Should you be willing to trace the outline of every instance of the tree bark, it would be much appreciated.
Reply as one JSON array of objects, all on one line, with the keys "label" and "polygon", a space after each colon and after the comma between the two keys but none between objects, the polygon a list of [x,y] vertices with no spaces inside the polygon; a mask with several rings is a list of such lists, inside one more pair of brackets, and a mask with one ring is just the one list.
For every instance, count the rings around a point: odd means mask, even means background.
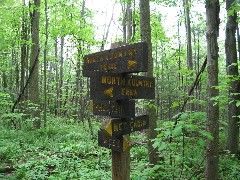
[{"label": "tree bark", "polygon": [[[151,36],[150,17],[150,9],[149,0],[141,0],[139,6],[140,4],[140,21],[141,41],[144,41],[148,43],[148,69],[147,76],[149,77],[153,77],[153,70],[152,51]],[[156,117],[156,113],[155,109],[148,108],[149,120],[149,128],[147,132],[148,140],[148,146],[149,162],[151,165],[155,165],[157,164],[159,160],[159,156],[157,154],[157,150],[153,148],[152,144],[154,143],[151,140],[157,137],[157,133],[155,130],[156,126],[157,128]]]},{"label": "tree bark", "polygon": [[130,43],[132,36],[132,16],[131,1],[133,0],[129,0],[127,3],[126,16],[126,20],[127,36],[127,43]]},{"label": "tree bark", "polygon": [[187,36],[187,66],[189,70],[193,70],[193,66],[192,51],[192,47],[191,40],[192,42],[191,31],[190,14],[190,5],[188,0],[184,0],[185,17],[186,34]]},{"label": "tree bark", "polygon": [[122,2],[121,6],[122,4],[122,10],[123,18],[122,22],[123,32],[123,42],[126,43],[127,35],[127,18],[126,7],[125,2]]},{"label": "tree bark", "polygon": [[48,10],[47,1],[47,0],[44,1],[45,5],[45,24],[46,22],[45,29],[45,37],[46,35],[45,39],[44,54],[44,127],[46,127],[47,121],[47,115],[45,114],[47,114],[46,110],[47,112],[47,73],[46,75],[47,69],[47,54],[48,38],[48,13],[47,8]]},{"label": "tree bark", "polygon": [[206,169],[205,171],[207,180],[218,180],[218,170],[219,154],[218,150],[219,136],[219,107],[218,103],[213,100],[213,98],[219,96],[219,90],[214,87],[218,86],[218,44],[217,39],[219,35],[219,22],[220,24],[219,13],[220,9],[219,0],[210,0],[206,2],[206,19],[207,27],[206,31],[207,43],[207,63],[208,85],[208,104],[207,117],[206,128],[208,132],[210,132],[213,137],[213,140],[207,140],[206,149]]},{"label": "tree bark", "polygon": [[[22,23],[21,38],[22,42],[21,47],[21,77],[20,88],[20,92],[22,92],[25,84],[25,76],[26,72],[25,71],[26,67],[27,51],[26,40],[27,42],[27,32],[26,19],[25,14],[26,16],[25,10],[24,10],[26,5],[25,4],[25,0],[23,0],[23,4],[22,7],[23,5],[22,9],[23,7],[22,14]],[[20,101],[24,101],[25,99],[25,98],[23,95],[22,98]]]},{"label": "tree bark", "polygon": [[240,39],[239,26],[237,22],[237,36],[238,50],[238,58],[240,61]]},{"label": "tree bark", "polygon": [[55,42],[55,71],[56,75],[55,73],[56,89],[56,108],[55,112],[57,112],[54,114],[59,115],[60,115],[60,97],[59,82],[59,72],[58,68],[59,64],[58,59],[58,42],[56,37]]},{"label": "tree bark", "polygon": [[[240,115],[240,107],[237,107],[236,104],[240,99],[239,95],[236,95],[236,93],[239,93],[240,86],[240,82],[237,78],[239,74],[238,70],[237,55],[236,39],[237,19],[237,15],[234,11],[234,15],[228,15],[228,18],[226,26],[225,53],[226,51],[226,63],[227,73],[230,79],[230,85],[229,92],[228,115],[228,132],[227,145],[227,149],[233,154],[237,154],[238,152],[239,134],[239,124],[238,126],[239,118],[236,116]],[[235,0],[227,0],[226,3],[226,8],[227,12],[228,12],[232,5],[234,1]]]},{"label": "tree bark", "polygon": [[64,43],[64,37],[61,37],[61,41],[60,45],[61,43],[60,58],[60,70],[59,85],[59,115],[62,115],[62,110],[63,94],[63,75],[64,77],[63,72],[63,66],[64,62],[63,62],[64,60],[63,59]]},{"label": "tree bark", "polygon": [[37,57],[39,52],[39,32],[40,8],[40,0],[34,0],[34,5],[35,7],[33,11],[32,18],[32,42],[31,49],[30,64],[30,68],[34,67],[34,69],[30,80],[29,89],[29,100],[37,107],[32,110],[32,116],[35,118],[34,125],[36,128],[40,128],[41,126],[40,111],[39,107],[40,103],[39,94],[39,71],[38,73],[39,67],[39,61]]}]

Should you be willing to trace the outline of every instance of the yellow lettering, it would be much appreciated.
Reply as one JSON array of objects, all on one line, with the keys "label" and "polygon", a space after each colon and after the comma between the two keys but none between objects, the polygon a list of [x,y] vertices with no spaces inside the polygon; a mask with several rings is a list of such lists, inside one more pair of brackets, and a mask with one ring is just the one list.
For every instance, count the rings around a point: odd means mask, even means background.
[{"label": "yellow lettering", "polygon": [[129,56],[132,56],[133,54],[133,49],[129,49],[128,52]]},{"label": "yellow lettering", "polygon": [[102,84],[106,84],[107,82],[107,77],[106,76],[102,76]]},{"label": "yellow lettering", "polygon": [[137,90],[136,89],[122,88],[121,91],[123,96],[129,96],[134,97],[132,96],[137,96]]},{"label": "yellow lettering", "polygon": [[137,55],[137,49],[135,48],[133,50],[135,55],[136,53]]},{"label": "yellow lettering", "polygon": [[121,50],[119,53],[119,58],[123,56],[123,52]]},{"label": "yellow lettering", "polygon": [[112,77],[111,84],[116,84],[116,81],[115,77]]}]

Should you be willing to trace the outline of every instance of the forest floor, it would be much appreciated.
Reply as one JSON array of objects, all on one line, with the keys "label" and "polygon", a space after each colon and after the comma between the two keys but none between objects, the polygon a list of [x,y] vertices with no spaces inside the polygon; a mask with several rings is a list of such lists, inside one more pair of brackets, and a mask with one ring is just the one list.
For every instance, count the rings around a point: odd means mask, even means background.
[{"label": "forest floor", "polygon": [[[106,180],[111,179],[111,150],[98,146],[97,133],[100,128],[101,123],[96,120],[92,120],[93,135],[92,136],[87,122],[83,123],[76,123],[62,118],[52,117],[48,119],[47,128],[33,129],[30,122],[21,125],[22,130],[14,130],[6,123],[0,122],[0,179],[7,179],[11,180],[18,179],[35,179],[39,180],[44,179],[78,179],[83,180],[87,179]],[[170,146],[165,142],[159,141],[159,150],[164,157],[164,162],[152,168],[149,167],[145,132],[137,132],[131,134],[131,139],[136,143],[131,149],[131,163],[130,168],[131,180],[160,179],[204,179],[204,147],[196,143],[195,138],[185,137],[184,148],[182,150],[182,140],[177,140],[175,146]],[[220,152],[220,158],[219,169],[220,179],[240,180],[240,164],[237,158],[225,152]]]},{"label": "forest floor", "polygon": [[[48,120],[48,127],[37,130],[35,130],[27,126],[20,130],[13,130],[0,124],[0,179],[78,179],[82,180],[87,179],[111,179],[111,150],[98,146],[97,137],[97,132],[99,129],[101,123],[97,122],[92,122],[94,135],[92,137],[87,123],[75,123],[67,122],[60,118],[52,118],[51,122]],[[144,170],[147,163],[146,144],[136,147],[132,147],[131,152],[131,176],[137,177],[140,171]]]}]

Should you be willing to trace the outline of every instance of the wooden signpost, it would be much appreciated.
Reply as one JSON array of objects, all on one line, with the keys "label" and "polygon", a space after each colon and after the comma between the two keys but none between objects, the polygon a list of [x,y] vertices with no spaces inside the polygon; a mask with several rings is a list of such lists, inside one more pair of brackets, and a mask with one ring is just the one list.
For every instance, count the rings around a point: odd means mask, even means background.
[{"label": "wooden signpost", "polygon": [[84,76],[91,76],[92,71],[104,72],[119,73],[117,74],[125,73],[142,72],[146,72],[148,66],[147,62],[148,56],[148,47],[146,42],[142,42],[131,45],[124,46],[108,50],[95,53],[85,56],[84,59],[83,72]]},{"label": "wooden signpost", "polygon": [[101,99],[114,100],[135,99],[154,99],[155,97],[155,83],[154,78],[150,77],[139,76],[127,75],[116,74],[102,73],[97,72],[96,71],[95,76],[91,77],[90,82],[90,98],[93,99],[97,99],[97,98]]},{"label": "wooden signpost", "polygon": [[154,78],[150,77],[131,75],[128,73],[139,72],[147,72],[148,68],[148,48],[147,43],[143,42],[124,46],[104,51],[95,53],[85,56],[84,59],[83,72],[84,76],[90,77],[90,99],[92,99],[90,110],[96,115],[110,116],[112,119],[104,122],[101,128],[98,132],[98,145],[107,148],[112,149],[112,180],[130,180],[130,149],[132,144],[133,144],[129,136],[131,132],[139,131],[148,128],[149,124],[149,115],[144,115],[135,117],[135,102],[133,99],[155,99],[155,82]]},{"label": "wooden signpost", "polygon": [[98,115],[114,117],[119,118],[126,118],[135,117],[135,101],[133,100],[112,101],[108,100],[102,100],[96,99],[93,101],[91,101],[90,106],[90,108],[93,114]]},{"label": "wooden signpost", "polygon": [[149,125],[149,116],[147,115],[143,115],[131,119],[115,118],[108,120],[103,124],[101,129],[108,133],[109,135],[114,137],[127,134],[130,134],[131,132],[140,131],[144,129],[147,129]]}]

